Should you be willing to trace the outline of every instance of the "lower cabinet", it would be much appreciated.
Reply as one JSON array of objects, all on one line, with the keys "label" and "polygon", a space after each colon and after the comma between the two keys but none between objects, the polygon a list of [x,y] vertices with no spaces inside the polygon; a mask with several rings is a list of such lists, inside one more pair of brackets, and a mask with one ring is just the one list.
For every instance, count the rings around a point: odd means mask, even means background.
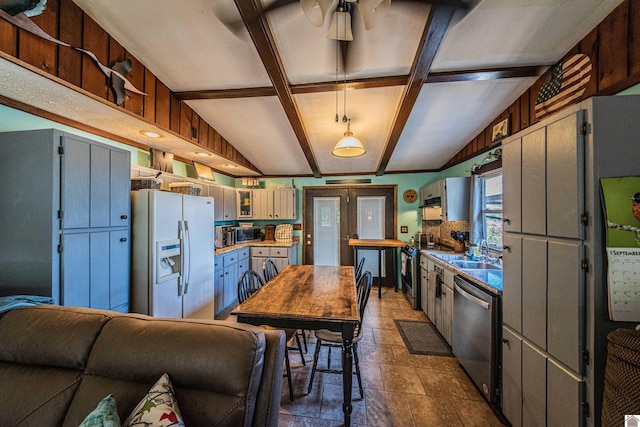
[{"label": "lower cabinet", "polygon": [[76,306],[118,311],[124,313],[129,311],[129,258],[130,247],[128,241],[128,228],[123,230],[83,232],[63,234],[61,238],[61,242],[64,249],[61,256],[61,291],[60,304],[70,306]]},{"label": "lower cabinet", "polygon": [[271,258],[274,262],[278,271],[280,271],[290,264],[297,264],[297,251],[295,246],[290,247],[288,246],[255,246],[251,248],[251,268],[262,275],[263,271],[263,263],[266,258]]},{"label": "lower cabinet", "polygon": [[234,250],[215,257],[215,312],[217,313],[237,301],[237,283],[242,273],[248,269],[249,253],[249,248],[246,247]]},{"label": "lower cabinet", "polygon": [[580,409],[584,385],[583,381],[528,341],[522,339],[509,328],[503,326],[502,355],[502,413],[509,421],[513,427],[538,425],[545,426],[574,426],[583,425],[583,416]]},{"label": "lower cabinet", "polygon": [[439,329],[440,332],[450,346],[452,342],[452,333],[453,315],[454,281],[453,279],[455,275],[452,271],[445,269],[444,272],[444,279],[441,298],[442,302],[441,306],[442,308],[442,323]]}]

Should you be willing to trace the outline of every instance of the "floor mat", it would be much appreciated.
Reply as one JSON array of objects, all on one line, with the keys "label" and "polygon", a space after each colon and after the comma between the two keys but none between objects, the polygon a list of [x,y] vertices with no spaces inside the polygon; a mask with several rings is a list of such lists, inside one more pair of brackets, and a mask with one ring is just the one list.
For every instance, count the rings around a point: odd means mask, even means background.
[{"label": "floor mat", "polygon": [[442,356],[453,356],[450,347],[431,322],[404,320],[394,320],[397,328],[404,341],[407,348],[411,354]]}]

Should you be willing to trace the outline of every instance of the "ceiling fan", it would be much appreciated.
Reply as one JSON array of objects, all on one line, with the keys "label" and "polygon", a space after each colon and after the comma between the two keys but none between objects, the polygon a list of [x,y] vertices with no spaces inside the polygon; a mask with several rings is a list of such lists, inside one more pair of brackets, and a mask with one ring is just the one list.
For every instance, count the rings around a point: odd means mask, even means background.
[{"label": "ceiling fan", "polygon": [[[392,0],[338,0],[331,16],[331,23],[327,34],[328,38],[341,41],[353,41],[352,23],[352,17],[357,11],[360,15],[366,30],[372,29],[389,8]],[[318,27],[322,27],[335,0],[276,0],[262,10],[261,15],[294,3],[299,2],[307,19],[314,25]],[[398,1],[447,6],[467,10],[469,6],[461,0],[393,0]]]}]

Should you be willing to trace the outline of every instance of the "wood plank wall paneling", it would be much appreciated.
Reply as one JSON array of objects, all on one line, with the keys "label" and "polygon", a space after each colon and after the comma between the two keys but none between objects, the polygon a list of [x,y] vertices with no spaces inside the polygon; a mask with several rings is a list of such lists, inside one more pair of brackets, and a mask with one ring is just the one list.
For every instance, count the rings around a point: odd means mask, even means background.
[{"label": "wood plank wall paneling", "polygon": [[150,71],[145,68],[144,73],[144,87],[142,91],[146,93],[146,96],[137,95],[142,98],[143,102],[143,117],[149,121],[156,122],[156,78]]},{"label": "wood plank wall paneling", "polygon": [[[640,83],[640,0],[625,0],[615,9],[595,28],[565,55],[564,59],[574,54],[581,53],[588,55],[591,59],[593,69],[590,81],[581,99],[586,99],[595,95],[610,95]],[[540,88],[549,77],[549,71],[544,74],[526,91],[519,97],[520,119],[520,130],[539,122],[535,113],[535,102]],[[489,149],[492,125],[500,120],[496,119],[492,124],[483,130],[446,164],[441,169],[445,169]],[[513,104],[498,117],[503,117],[506,112],[515,113]],[[479,142],[484,136],[485,144]],[[513,133],[518,131],[513,125]],[[472,155],[465,155],[471,151]],[[512,125],[514,120],[512,116]]]},{"label": "wood plank wall paneling", "polygon": [[[187,114],[191,109],[175,97],[169,88],[164,84],[149,70],[100,27],[71,0],[48,0],[45,12],[31,19],[50,35],[74,46],[90,50],[96,55],[103,65],[112,66],[114,62],[132,58],[132,68],[127,78],[137,89],[145,92],[148,96],[142,96],[127,90],[123,108],[155,123],[160,127],[181,135],[187,140],[206,148],[220,155],[256,171],[255,167],[226,141],[196,113]],[[61,46],[44,40],[19,29],[4,20],[0,19],[0,50],[104,99],[114,102],[114,97],[107,78],[89,57],[69,47]],[[197,138],[191,138],[191,126],[194,122],[198,134]],[[140,148],[141,144],[129,140],[129,145]],[[126,143],[122,138],[113,135],[112,139]],[[186,106],[183,119],[181,112],[183,105]],[[4,102],[10,107],[20,108],[13,104]],[[47,117],[55,120],[55,114]],[[67,124],[62,117],[59,122]],[[100,136],[109,137],[106,133]],[[48,114],[42,111],[43,116]]]},{"label": "wood plank wall paneling", "polygon": [[[132,68],[130,72],[126,77],[135,88],[143,92],[145,86],[144,82],[145,78],[146,70],[140,61],[128,52],[125,52],[125,57],[122,59],[130,58],[132,62]],[[125,97],[124,108],[129,111],[140,116],[144,117],[143,105],[143,101],[144,96],[133,92],[127,91]]]},{"label": "wood plank wall paneling", "polygon": [[14,57],[17,57],[17,45],[16,47],[17,33],[18,31],[16,27],[11,24],[3,19],[0,19],[0,50]]},{"label": "wood plank wall paneling", "polygon": [[628,70],[627,64],[628,54],[627,44],[628,26],[628,3],[626,0],[617,8],[599,25],[598,64],[598,87],[600,91],[626,78]]},{"label": "wood plank wall paneling", "polygon": [[629,57],[629,72],[631,76],[640,74],[640,19],[636,18],[640,16],[640,1],[634,1],[630,3],[629,15],[631,17],[629,24],[629,44],[630,48]]},{"label": "wood plank wall paneling", "polygon": [[[109,35],[95,22],[88,15],[84,14],[83,23],[83,49],[93,52],[98,60],[103,64],[108,64],[109,39]],[[89,56],[83,54],[82,61],[82,88],[95,95],[108,100],[109,95],[109,91],[105,74],[100,70]]]},{"label": "wood plank wall paneling", "polygon": [[[53,74],[57,73],[57,45],[34,35],[23,30],[19,30],[18,49],[19,58],[39,69],[47,72]],[[58,37],[58,21],[57,16],[58,6],[58,2],[55,0],[48,3],[46,8],[42,14],[32,17],[32,21],[47,33]]]},{"label": "wood plank wall paneling", "polygon": [[[59,15],[59,39],[73,46],[82,46],[83,12],[72,2],[64,0],[60,2]],[[82,53],[75,50],[69,47],[62,46],[58,46],[58,65],[57,76],[66,81],[78,87],[82,86]]]}]

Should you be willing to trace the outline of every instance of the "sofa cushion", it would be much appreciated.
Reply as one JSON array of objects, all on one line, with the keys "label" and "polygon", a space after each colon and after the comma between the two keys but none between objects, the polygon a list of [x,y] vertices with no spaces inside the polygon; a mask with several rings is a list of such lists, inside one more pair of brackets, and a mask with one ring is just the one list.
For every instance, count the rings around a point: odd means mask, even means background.
[{"label": "sofa cushion", "polygon": [[80,427],[121,427],[120,419],[118,414],[116,401],[113,395],[109,393],[103,400],[99,402],[98,406],[87,416],[79,426]]},{"label": "sofa cushion", "polygon": [[142,425],[148,425],[160,427],[167,426],[176,426],[185,427],[179,408],[178,403],[169,375],[165,373],[151,388],[129,416],[123,423],[123,427],[134,427]]},{"label": "sofa cushion", "polygon": [[171,378],[185,423],[191,427],[216,425],[227,426],[251,425],[262,374],[266,342],[263,332],[252,326],[226,322],[185,319],[164,319],[129,315],[114,318],[105,325],[91,352],[84,377],[76,395],[83,397],[74,399],[65,420],[64,426],[76,426],[106,393],[113,393],[117,401],[121,420],[128,416],[140,400],[161,375],[168,373]]},{"label": "sofa cushion", "polygon": [[51,306],[40,306],[36,307],[16,309],[6,313],[0,319],[0,382],[3,392],[0,393],[0,412],[3,425],[60,425],[63,420],[82,377],[82,373],[95,339],[104,325],[110,317],[101,312],[84,313],[80,310]]},{"label": "sofa cushion", "polygon": [[90,311],[50,305],[44,305],[28,308],[15,309],[3,316],[0,320],[0,361],[79,369],[84,369],[93,344],[103,327],[111,318],[112,312]]}]

